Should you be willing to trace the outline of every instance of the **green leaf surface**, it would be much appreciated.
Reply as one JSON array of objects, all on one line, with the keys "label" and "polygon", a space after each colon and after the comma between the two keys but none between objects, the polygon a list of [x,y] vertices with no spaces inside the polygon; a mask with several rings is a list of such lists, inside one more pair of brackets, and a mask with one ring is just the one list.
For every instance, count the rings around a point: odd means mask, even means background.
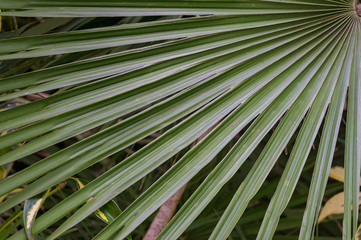
[{"label": "green leaf surface", "polygon": [[[20,228],[17,221],[0,233],[3,238],[16,231],[9,240],[25,240],[35,235],[49,239],[70,237],[76,239],[124,239],[134,234],[135,239],[142,239],[154,212],[182,186],[188,184],[178,210],[157,239],[305,239],[353,239],[358,226],[360,171],[361,107],[361,23],[354,0],[188,0],[172,1],[78,0],[37,0],[31,1],[1,0],[2,26],[0,41],[0,107],[12,102],[26,103],[0,112],[0,165],[11,166],[0,182],[0,195],[5,200],[0,203],[0,222],[25,200],[24,229]],[[342,191],[342,183],[327,183],[330,169],[333,163],[345,166],[345,207],[342,230],[336,226],[343,216],[336,216],[334,221],[327,219],[316,227],[316,222],[324,197]],[[77,188],[64,190],[44,205],[45,212],[35,220],[35,216],[45,197],[41,193],[70,178],[76,182]],[[94,179],[88,182],[80,179]]]}]

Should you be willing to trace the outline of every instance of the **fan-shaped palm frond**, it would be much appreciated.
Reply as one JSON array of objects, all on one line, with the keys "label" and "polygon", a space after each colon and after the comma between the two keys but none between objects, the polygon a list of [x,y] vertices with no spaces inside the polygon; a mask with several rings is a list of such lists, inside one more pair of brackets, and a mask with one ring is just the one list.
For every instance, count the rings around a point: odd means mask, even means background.
[{"label": "fan-shaped palm frond", "polygon": [[[183,150],[187,152],[165,173],[97,235],[94,239],[124,239],[179,189],[198,174],[241,132],[241,137],[185,202],[157,239],[177,239],[196,219],[242,166],[267,135],[271,135],[251,169],[236,191],[211,234],[210,239],[227,239],[251,201],[258,192],[284,149],[297,132],[297,137],[282,175],[264,216],[256,239],[272,239],[282,214],[289,203],[296,187],[317,134],[322,131],[305,210],[300,228],[299,239],[311,239],[323,199],[344,109],[347,108],[347,120],[344,163],[345,169],[345,207],[343,225],[343,239],[351,239],[358,226],[358,214],[361,138],[361,23],[356,2],[349,0],[234,0],[224,1],[210,0],[150,1],[38,0],[20,3],[14,0],[1,0],[1,16],[40,17],[84,17],[99,17],[158,16],[148,21],[126,24],[29,36],[15,36],[0,40],[0,60],[22,66],[29,64],[27,58],[41,59],[47,58],[53,61],[37,70],[0,78],[0,101],[8,101],[31,94],[46,91],[53,94],[49,97],[0,112],[0,132],[17,129],[0,137],[0,149],[10,148],[19,143],[26,143],[0,155],[0,165],[8,164],[94,128],[101,127],[100,131],[34,163],[0,182],[0,197],[22,186],[27,185],[0,204],[0,212],[4,212],[135,143],[155,132],[166,128],[159,137],[96,178],[80,190],[70,195],[35,220],[34,233],[38,233],[72,213],[47,239],[55,239]],[[19,231],[9,239],[26,239],[25,231]],[[204,138],[191,148],[187,147],[206,133]],[[119,118],[125,119],[113,124]]]}]

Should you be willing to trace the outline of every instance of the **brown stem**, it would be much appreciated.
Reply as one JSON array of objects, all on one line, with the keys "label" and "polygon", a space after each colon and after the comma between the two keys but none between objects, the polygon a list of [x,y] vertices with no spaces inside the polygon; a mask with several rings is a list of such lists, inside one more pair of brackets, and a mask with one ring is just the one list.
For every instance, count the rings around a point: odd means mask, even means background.
[{"label": "brown stem", "polygon": [[36,152],[36,154],[44,158],[46,158],[50,156],[51,154],[43,150],[39,150],[41,151]]},{"label": "brown stem", "polygon": [[171,219],[181,198],[185,188],[185,186],[182,187],[182,188],[178,190],[175,194],[164,203],[159,210],[152,223],[143,239],[144,240],[152,240],[156,239],[160,232],[161,232]]},{"label": "brown stem", "polygon": [[[170,198],[161,206],[146,234],[143,238],[143,240],[155,240],[161,232],[169,222],[173,216],[185,189],[186,185],[185,185],[181,188]],[[190,149],[191,149],[199,142],[209,134],[218,124],[219,123],[217,123],[201,135],[196,141],[191,144]]]},{"label": "brown stem", "polygon": [[359,4],[356,4],[356,13],[360,18],[361,16],[361,3],[357,3]]}]

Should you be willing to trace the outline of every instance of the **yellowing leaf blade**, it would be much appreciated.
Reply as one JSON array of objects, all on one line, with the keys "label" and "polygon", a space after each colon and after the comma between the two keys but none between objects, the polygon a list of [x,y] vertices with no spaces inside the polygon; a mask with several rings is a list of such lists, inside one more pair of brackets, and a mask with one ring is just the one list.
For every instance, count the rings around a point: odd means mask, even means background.
[{"label": "yellowing leaf blade", "polygon": [[336,167],[331,168],[330,171],[329,177],[333,179],[343,183],[344,181],[344,172],[345,172],[343,167],[336,166]]},{"label": "yellowing leaf blade", "polygon": [[[113,199],[98,209],[94,212],[97,217],[103,221],[108,224],[112,222],[121,212],[121,211],[118,206]],[[82,188],[89,183],[87,180],[79,178],[73,178],[73,177],[69,179],[71,179],[75,182],[79,190],[80,189]],[[91,198],[87,200],[87,202],[91,201],[92,198]]]},{"label": "yellowing leaf blade", "polygon": [[329,177],[340,182],[344,182],[344,168],[336,166],[336,167],[331,168],[330,171]]},{"label": "yellowing leaf blade", "polygon": [[[336,214],[340,214],[344,213],[344,192],[340,192],[332,197],[327,201],[325,205],[322,209],[318,219],[318,223],[322,222],[325,218],[331,215]],[[361,198],[361,194],[360,192],[360,196]]]}]

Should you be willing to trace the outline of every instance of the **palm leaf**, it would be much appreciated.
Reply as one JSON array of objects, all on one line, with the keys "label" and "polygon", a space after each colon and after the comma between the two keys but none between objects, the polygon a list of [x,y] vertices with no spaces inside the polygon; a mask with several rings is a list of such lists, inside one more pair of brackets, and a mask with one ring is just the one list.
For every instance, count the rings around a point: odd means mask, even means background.
[{"label": "palm leaf", "polygon": [[[303,218],[295,218],[294,224],[300,228],[299,239],[311,239],[326,190],[327,179],[332,163],[344,108],[347,107],[347,122],[345,142],[345,206],[343,228],[343,239],[351,239],[356,233],[358,222],[361,122],[361,83],[360,63],[361,22],[356,10],[356,3],[349,0],[292,0],[166,1],[97,1],[37,0],[30,3],[19,3],[14,0],[2,0],[0,16],[43,17],[117,17],[138,16],[145,18],[139,22],[94,28],[57,32],[53,30],[64,24],[69,24],[77,18],[57,22],[43,34],[37,35],[38,29],[13,37],[0,39],[0,59],[5,64],[17,64],[16,75],[9,70],[0,81],[0,102],[46,91],[53,94],[49,97],[0,112],[0,132],[10,132],[0,136],[0,149],[10,148],[21,142],[30,141],[0,156],[0,165],[14,162],[95,128],[100,129],[96,133],[34,163],[0,182],[0,196],[6,195],[21,186],[25,187],[0,204],[0,212],[6,211],[136,143],[155,132],[162,131],[161,136],[118,163],[78,191],[70,195],[35,220],[32,232],[38,234],[70,214],[47,239],[57,238],[176,155],[185,152],[178,161],[97,235],[94,239],[123,239],[138,227],[181,187],[194,179],[231,144],[231,148],[212,168],[157,239],[178,239],[195,221],[231,180],[266,138],[266,143],[246,177],[240,183],[208,238],[213,239],[227,239],[237,225],[248,206],[262,187],[285,147],[298,135],[280,179],[267,208],[262,209],[262,223],[259,230],[252,232],[259,239],[272,239],[279,223],[284,223],[282,215],[290,202],[318,133],[322,132],[315,162],[311,163],[313,174]],[[33,71],[27,71],[29,58],[50,63]],[[27,239],[23,229],[9,239]],[[186,148],[204,134],[205,138],[190,149]],[[240,138],[234,145],[232,140],[239,134]]]}]

